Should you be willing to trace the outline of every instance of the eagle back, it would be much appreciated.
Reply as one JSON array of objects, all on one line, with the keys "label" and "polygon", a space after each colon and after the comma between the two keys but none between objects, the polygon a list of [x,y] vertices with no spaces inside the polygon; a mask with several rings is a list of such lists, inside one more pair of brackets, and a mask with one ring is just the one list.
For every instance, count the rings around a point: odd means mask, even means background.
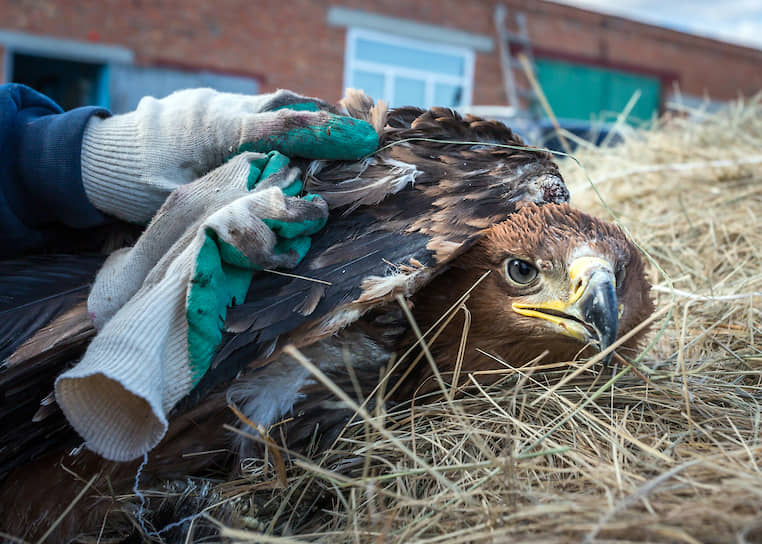
[{"label": "eagle back", "polygon": [[525,203],[567,202],[569,195],[556,165],[547,152],[525,146],[521,138],[502,123],[459,114],[451,109],[402,107],[387,112],[383,104],[377,104],[361,93],[351,92],[342,104],[350,115],[372,123],[380,133],[380,151],[359,161],[314,161],[305,167],[306,190],[323,196],[333,211],[324,230],[313,237],[311,250],[303,262],[286,276],[261,273],[251,286],[245,303],[230,310],[226,323],[229,333],[210,370],[187,402],[194,403],[213,386],[229,379],[249,364],[264,364],[286,344],[306,345],[348,326],[369,310],[391,301],[398,293],[408,298],[447,268],[448,264],[474,244],[491,225],[497,224]]}]

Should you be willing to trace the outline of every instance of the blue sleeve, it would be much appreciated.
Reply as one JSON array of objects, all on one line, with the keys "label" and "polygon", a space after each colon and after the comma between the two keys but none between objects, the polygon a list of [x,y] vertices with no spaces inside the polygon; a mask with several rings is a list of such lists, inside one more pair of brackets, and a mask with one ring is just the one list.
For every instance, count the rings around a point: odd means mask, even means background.
[{"label": "blue sleeve", "polygon": [[82,229],[101,225],[108,221],[87,199],[82,182],[80,161],[82,137],[88,120],[94,115],[105,117],[111,115],[107,110],[95,107],[84,107],[65,112],[52,100],[28,87],[20,84],[0,84],[0,258],[43,248],[72,233],[72,229]]}]

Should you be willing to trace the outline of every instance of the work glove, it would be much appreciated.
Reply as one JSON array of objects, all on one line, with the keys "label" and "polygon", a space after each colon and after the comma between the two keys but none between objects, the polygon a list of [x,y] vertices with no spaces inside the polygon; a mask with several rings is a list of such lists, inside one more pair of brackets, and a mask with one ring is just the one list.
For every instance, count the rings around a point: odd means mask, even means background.
[{"label": "work glove", "polygon": [[234,157],[199,180],[176,189],[161,208],[135,246],[111,255],[98,275],[87,304],[98,332],[81,361],[72,369],[62,374],[55,383],[56,399],[73,427],[82,435],[90,449],[111,460],[124,461],[139,457],[154,447],[166,433],[167,415],[174,405],[195,386],[207,370],[221,340],[227,306],[244,301],[254,271],[274,267],[294,267],[309,249],[311,235],[323,227],[329,213],[325,201],[314,195],[294,197],[302,188],[298,169],[289,167],[288,158],[274,151],[267,155],[247,152]]},{"label": "work glove", "polygon": [[211,89],[191,89],[177,92],[163,99],[143,98],[134,112],[103,119],[94,117],[90,120],[83,135],[81,165],[83,183],[88,199],[100,211],[130,222],[144,224],[150,220],[170,193],[178,187],[197,179],[221,165],[229,157],[243,151],[267,152],[275,150],[287,156],[311,159],[358,159],[376,150],[379,136],[366,121],[335,115],[329,103],[284,91],[254,96],[217,92]]}]

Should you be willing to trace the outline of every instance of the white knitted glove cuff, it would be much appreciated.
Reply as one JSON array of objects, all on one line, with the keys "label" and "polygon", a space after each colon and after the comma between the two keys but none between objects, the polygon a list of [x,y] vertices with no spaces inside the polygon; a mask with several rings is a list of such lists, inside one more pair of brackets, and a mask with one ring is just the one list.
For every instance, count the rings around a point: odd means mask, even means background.
[{"label": "white knitted glove cuff", "polygon": [[83,358],[76,366],[60,375],[55,382],[56,399],[70,423],[85,440],[88,448],[110,460],[126,461],[139,457],[157,445],[168,429],[167,414],[177,402],[191,390],[192,379],[187,358],[187,327],[185,315],[185,294],[188,277],[179,273],[190,268],[189,253],[182,253],[173,264],[174,271],[161,281],[143,289],[125,305],[94,339]]},{"label": "white knitted glove cuff", "polygon": [[139,131],[137,126],[120,117],[118,122],[113,122],[113,118],[102,119],[94,115],[87,124],[83,137],[81,159],[81,169],[83,185],[88,199],[98,210],[123,220],[136,223],[147,223],[168,196],[178,185],[177,181],[160,178],[144,180],[136,176],[136,165],[142,164],[145,160],[139,146]]},{"label": "white knitted glove cuff", "polygon": [[128,384],[123,379],[108,376],[99,369],[77,369],[61,378],[57,386],[57,394],[64,401],[61,405],[66,416],[85,439],[89,448],[107,459],[119,461],[133,460],[153,448],[165,435],[168,425],[166,416],[160,405],[150,405],[155,399],[148,399],[143,396],[144,392],[134,392],[127,389]]}]

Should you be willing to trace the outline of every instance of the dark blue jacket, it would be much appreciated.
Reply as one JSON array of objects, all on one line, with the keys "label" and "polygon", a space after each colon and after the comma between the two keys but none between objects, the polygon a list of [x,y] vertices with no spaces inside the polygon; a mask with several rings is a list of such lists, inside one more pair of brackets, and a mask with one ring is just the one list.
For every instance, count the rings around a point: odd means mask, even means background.
[{"label": "dark blue jacket", "polygon": [[0,258],[44,248],[72,234],[73,230],[94,227],[102,224],[108,220],[88,201],[82,184],[80,159],[82,138],[86,124],[92,115],[106,117],[111,114],[105,109],[94,107],[82,107],[65,113],[54,101],[30,88],[19,84],[0,84]]}]

